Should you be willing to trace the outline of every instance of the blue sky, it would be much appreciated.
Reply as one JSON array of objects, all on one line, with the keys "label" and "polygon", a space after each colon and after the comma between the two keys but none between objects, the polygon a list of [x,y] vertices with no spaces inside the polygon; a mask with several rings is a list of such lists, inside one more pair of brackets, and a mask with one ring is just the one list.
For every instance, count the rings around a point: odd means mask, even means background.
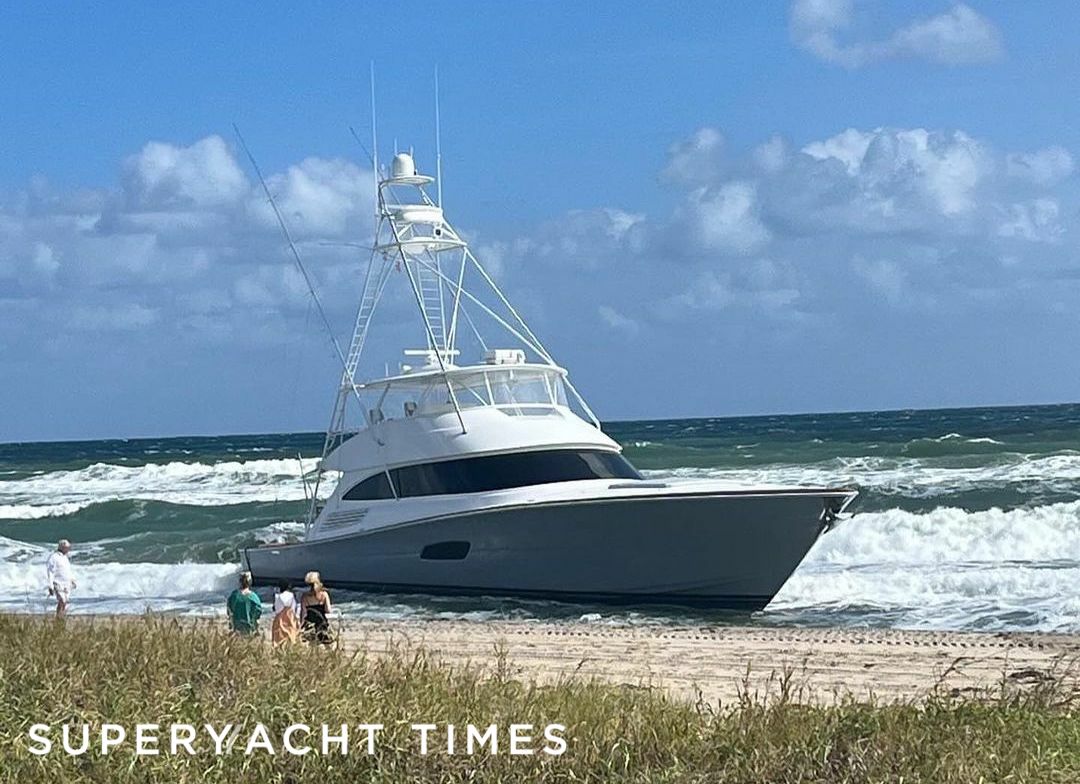
[{"label": "blue sky", "polygon": [[[1080,59],[1075,56],[1080,7],[1070,3],[1039,4],[801,0],[793,3],[603,3],[351,4],[302,10],[271,3],[255,12],[208,5],[123,4],[6,8],[0,39],[0,440],[317,429],[325,424],[335,380],[334,361],[229,129],[239,123],[293,222],[339,333],[347,330],[359,275],[359,260],[330,242],[365,241],[370,225],[369,164],[347,131],[368,128],[367,67],[377,61],[382,151],[413,144],[422,165],[432,163],[431,72],[441,69],[446,208],[603,419],[1066,401],[1080,399],[1080,265],[1076,155],[1080,153]],[[391,361],[403,311],[391,309],[379,358]]]}]

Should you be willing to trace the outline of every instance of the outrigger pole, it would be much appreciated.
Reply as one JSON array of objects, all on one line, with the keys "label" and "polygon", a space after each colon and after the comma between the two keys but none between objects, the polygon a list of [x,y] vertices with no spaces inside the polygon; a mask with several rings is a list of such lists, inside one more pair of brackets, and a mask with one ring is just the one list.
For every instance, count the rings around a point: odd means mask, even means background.
[{"label": "outrigger pole", "polygon": [[[296,265],[300,271],[342,368],[344,376],[351,379],[348,362],[335,335],[313,282],[303,262],[283,216],[254,156],[244,139],[237,125],[233,123],[233,128],[240,145],[250,162],[275,215],[283,236],[290,250]],[[318,493],[321,476],[321,470],[317,475],[309,497],[307,481],[301,466],[301,477],[304,484],[306,501],[309,505],[308,518],[305,526],[310,527],[313,520],[318,499]],[[337,417],[339,408],[343,408],[344,402],[341,389],[339,390],[332,419]],[[350,383],[349,387],[363,411],[363,401],[354,384]],[[324,445],[324,459],[327,447]]]},{"label": "outrigger pole", "polygon": [[325,329],[341,365],[343,369],[347,369],[346,358],[334,333],[320,298],[307,270],[303,263],[297,248],[286,223],[273,195],[253,155],[247,145],[237,125],[233,123],[233,128],[239,142],[250,162],[268,199],[289,249],[310,293]]}]

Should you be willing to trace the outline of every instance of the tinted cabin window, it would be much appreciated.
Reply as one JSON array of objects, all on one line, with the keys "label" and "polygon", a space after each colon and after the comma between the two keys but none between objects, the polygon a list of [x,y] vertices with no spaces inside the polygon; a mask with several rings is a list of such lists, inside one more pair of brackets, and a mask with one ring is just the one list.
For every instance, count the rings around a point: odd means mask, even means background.
[{"label": "tinted cabin window", "polygon": [[480,492],[543,484],[589,479],[642,479],[632,465],[619,454],[596,451],[557,450],[470,458],[404,467],[392,470],[393,484],[401,497]]},{"label": "tinted cabin window", "polygon": [[357,501],[362,500],[375,500],[393,498],[393,494],[385,472],[381,472],[360,482],[345,493],[343,500]]}]

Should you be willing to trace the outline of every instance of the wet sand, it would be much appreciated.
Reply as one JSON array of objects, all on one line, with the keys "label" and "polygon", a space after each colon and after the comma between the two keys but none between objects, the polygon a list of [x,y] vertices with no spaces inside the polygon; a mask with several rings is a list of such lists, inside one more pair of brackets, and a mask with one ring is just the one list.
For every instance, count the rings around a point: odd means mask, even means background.
[{"label": "wet sand", "polygon": [[392,647],[423,648],[450,666],[468,664],[492,671],[505,666],[513,677],[545,683],[572,677],[664,690],[677,698],[727,704],[745,691],[758,696],[776,695],[787,677],[793,696],[803,702],[830,703],[839,699],[918,700],[937,688],[953,694],[976,693],[1003,688],[1030,688],[1061,678],[1071,688],[1080,690],[1080,635],[931,632],[849,629],[801,629],[770,627],[630,628],[571,623],[428,621],[345,621],[340,642],[346,651],[364,650],[375,655]]}]

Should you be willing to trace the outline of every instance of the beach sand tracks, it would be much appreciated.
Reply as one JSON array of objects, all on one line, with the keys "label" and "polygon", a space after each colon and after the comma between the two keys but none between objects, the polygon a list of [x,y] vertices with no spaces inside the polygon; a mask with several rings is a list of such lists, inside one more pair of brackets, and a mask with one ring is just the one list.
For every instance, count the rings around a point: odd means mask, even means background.
[{"label": "beach sand tracks", "polygon": [[916,700],[936,689],[956,694],[1029,689],[1062,679],[1076,687],[1080,658],[1080,637],[1048,634],[971,633],[860,629],[801,629],[770,627],[726,627],[681,629],[666,627],[611,627],[578,623],[422,621],[347,622],[343,642],[347,649],[378,653],[390,646],[421,646],[448,664],[470,664],[484,668],[509,667],[513,676],[549,683],[566,677],[585,677],[631,686],[662,689],[682,698],[715,705],[738,699],[741,692],[771,697],[784,688],[803,701],[827,703],[845,699]]}]

